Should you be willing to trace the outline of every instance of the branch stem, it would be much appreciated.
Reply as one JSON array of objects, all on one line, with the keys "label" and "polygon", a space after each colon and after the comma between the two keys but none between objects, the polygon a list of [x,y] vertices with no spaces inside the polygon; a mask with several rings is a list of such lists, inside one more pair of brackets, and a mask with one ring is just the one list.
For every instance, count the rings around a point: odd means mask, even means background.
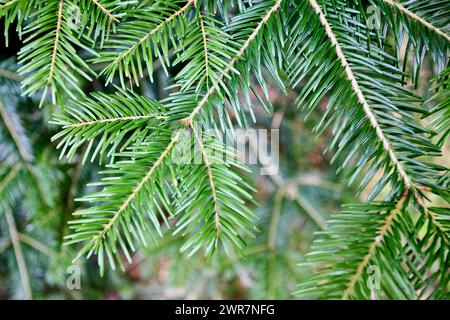
[{"label": "branch stem", "polygon": [[[120,207],[111,220],[98,235],[90,241],[95,243],[98,239],[102,239],[107,232],[111,229],[115,222],[128,207],[139,191],[144,187],[145,183],[149,180],[156,169],[162,162],[169,153],[180,137],[182,131],[178,131],[172,138],[170,142],[160,156],[137,186],[133,190],[129,197],[124,202]],[[281,5],[281,0],[277,0],[273,7],[269,10],[241,48],[235,58],[231,60],[230,65],[235,64],[249,46],[252,40],[255,39],[264,24],[268,21],[270,17]],[[193,118],[200,112],[202,108],[207,102],[209,98],[218,88],[218,82],[210,88],[202,99],[194,109],[189,116],[179,121],[189,126],[192,124]],[[194,2],[194,0],[190,0],[179,12],[187,9],[187,6]],[[221,80],[224,76],[224,74],[230,71],[230,67],[227,67],[220,77]]]},{"label": "branch stem", "polygon": [[31,156],[28,152],[25,147],[22,143],[20,139],[20,135],[19,134],[15,128],[13,120],[11,118],[5,108],[1,101],[0,104],[0,117],[1,117],[13,140],[16,145],[18,150],[21,157],[25,163],[29,163],[30,162],[32,157]]},{"label": "branch stem", "polygon": [[8,2],[1,5],[0,6],[0,10],[5,8],[13,4],[18,1],[20,0],[12,0]]},{"label": "branch stem", "polygon": [[7,209],[5,213],[10,235],[11,240],[13,247],[19,272],[21,278],[22,284],[24,291],[24,296],[25,300],[32,300],[32,291],[29,277],[22,249],[20,242],[19,235],[17,229],[11,209]]},{"label": "branch stem", "polygon": [[326,34],[330,40],[335,49],[337,57],[339,58],[347,76],[348,81],[350,82],[353,90],[357,97],[359,102],[363,107],[363,109],[371,125],[375,130],[376,134],[380,140],[385,150],[388,154],[393,164],[396,168],[398,173],[404,182],[405,186],[405,189],[410,189],[412,182],[399,160],[388,139],[384,133],[362,90],[350,65],[340,45],[340,44],[319,4],[318,4],[316,0],[309,0],[309,3],[318,15],[321,23],[325,29]]},{"label": "branch stem", "polygon": [[48,84],[50,84],[53,80],[54,73],[56,60],[58,51],[58,47],[60,38],[61,27],[62,21],[62,17],[64,0],[60,0],[59,3],[57,17],[57,24],[55,34],[55,39],[54,43],[52,56],[50,66],[50,70],[48,80]]},{"label": "branch stem", "polygon": [[344,291],[342,295],[342,299],[347,300],[353,291],[356,284],[358,280],[361,276],[364,270],[367,266],[370,260],[374,254],[378,246],[383,240],[385,236],[390,229],[397,215],[401,210],[408,195],[408,190],[406,190],[400,198],[397,203],[395,207],[391,210],[387,216],[383,225],[379,230],[377,235],[372,242],[368,248],[368,252],[361,262],[357,266],[355,274],[351,278],[347,287]]},{"label": "branch stem", "polygon": [[197,141],[201,151],[207,170],[207,174],[208,176],[214,203],[214,218],[216,230],[220,234],[220,220],[219,203],[218,199],[215,185],[213,177],[211,164],[205,147],[200,136],[194,127],[191,122],[191,128]]},{"label": "branch stem", "polygon": [[382,1],[391,6],[395,7],[401,12],[412,19],[421,24],[433,32],[446,39],[446,41],[450,42],[450,36],[443,31],[439,28],[430,23],[423,18],[413,12],[409,10],[400,3],[396,1],[392,0],[382,0]]},{"label": "branch stem", "polygon": [[209,56],[207,42],[207,37],[204,23],[202,15],[200,11],[199,10],[199,15],[198,13],[200,25],[201,29],[203,45],[204,49],[205,59],[205,68],[206,68],[205,72],[208,78],[209,74]]},{"label": "branch stem", "polygon": [[74,128],[84,126],[92,125],[101,123],[105,123],[117,121],[130,121],[144,119],[151,119],[149,118],[158,119],[167,119],[167,116],[150,114],[152,115],[135,116],[119,117],[116,118],[102,119],[90,121],[75,123],[68,125],[67,125],[62,128]]}]

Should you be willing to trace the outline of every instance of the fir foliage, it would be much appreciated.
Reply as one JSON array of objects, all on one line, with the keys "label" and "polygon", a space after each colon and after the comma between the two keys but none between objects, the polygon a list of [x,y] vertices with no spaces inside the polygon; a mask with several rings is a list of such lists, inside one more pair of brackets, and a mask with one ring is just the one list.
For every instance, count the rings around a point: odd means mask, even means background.
[{"label": "fir foliage", "polygon": [[[67,234],[65,215],[58,227],[66,245],[80,249],[74,258],[96,256],[101,275],[110,267],[126,270],[136,253],[163,242],[167,235],[177,240],[178,249],[189,256],[202,252],[211,260],[225,251],[230,258],[247,253],[246,243],[258,234],[258,216],[250,210],[256,192],[250,169],[236,157],[235,151],[208,132],[224,133],[226,129],[256,126],[261,113],[272,116],[274,109],[271,93],[275,90],[296,96],[296,112],[312,123],[314,134],[327,140],[327,151],[348,185],[355,187],[362,203],[347,205],[325,223],[315,207],[294,190],[288,190],[280,176],[272,177],[278,191],[274,199],[272,217],[267,238],[267,274],[285,257],[276,251],[276,231],[285,199],[297,202],[322,230],[318,231],[305,264],[314,274],[300,283],[296,295],[308,298],[380,299],[438,299],[448,297],[449,269],[449,170],[442,161],[449,132],[449,1],[345,0],[246,0],[127,1],[105,0],[1,0],[0,15],[4,20],[6,41],[10,26],[14,25],[23,43],[15,61],[7,60],[0,63],[0,210],[5,216],[24,288],[30,287],[20,247],[15,242],[16,220],[25,207],[31,220],[45,224],[57,210],[74,211]],[[75,198],[80,171],[91,162],[99,164],[99,179],[84,189],[79,205],[59,199],[54,187],[67,179],[55,155],[49,156],[41,145],[53,133],[51,149],[61,149],[59,157],[76,163],[67,198]],[[32,135],[37,120],[24,116],[23,104],[39,101],[39,122],[47,122],[43,136]],[[375,268],[383,274],[376,289],[367,285]],[[162,95],[154,90],[162,80],[160,69],[164,70],[166,86]],[[422,93],[428,86],[425,69],[432,74],[433,91]],[[272,298],[276,291],[271,277],[266,288]],[[194,151],[183,155],[180,150]]]}]

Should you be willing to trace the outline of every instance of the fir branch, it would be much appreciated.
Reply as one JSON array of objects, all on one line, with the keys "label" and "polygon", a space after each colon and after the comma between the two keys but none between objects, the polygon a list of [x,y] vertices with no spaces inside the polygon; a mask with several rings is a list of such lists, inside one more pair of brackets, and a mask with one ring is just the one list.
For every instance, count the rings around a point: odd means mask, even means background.
[{"label": "fir branch", "polygon": [[[446,168],[423,161],[420,156],[440,156],[439,148],[428,141],[433,134],[421,126],[411,113],[427,114],[411,105],[417,101],[412,93],[405,89],[402,79],[404,75],[397,67],[399,59],[390,56],[379,42],[372,41],[378,35],[367,27],[365,18],[357,13],[361,9],[342,3],[324,3],[324,10],[316,0],[311,0],[299,6],[298,22],[294,14],[292,38],[287,50],[289,77],[295,86],[305,79],[298,101],[298,105],[306,103],[309,113],[329,94],[326,112],[314,130],[321,133],[332,124],[335,137],[330,145],[338,149],[334,159],[340,154],[346,157],[342,168],[354,158],[350,181],[354,180],[364,166],[368,167],[360,184],[360,188],[377,179],[368,196],[370,202],[389,184],[386,203],[356,207],[344,212],[343,217],[333,217],[329,222],[329,229],[318,233],[319,238],[315,240],[312,251],[308,256],[308,261],[314,262],[319,272],[301,285],[299,293],[331,298],[366,298],[369,290],[364,284],[364,272],[371,261],[382,264],[387,272],[399,272],[402,284],[392,283],[389,274],[384,280],[389,287],[382,291],[381,295],[412,297],[416,296],[416,291],[427,287],[420,276],[428,269],[419,263],[420,259],[428,259],[428,241],[432,241],[434,248],[443,258],[429,258],[445,265],[448,243],[446,226],[442,214],[433,211],[424,203],[426,190],[445,198],[448,193],[440,175]],[[416,223],[403,206],[407,198],[411,200],[420,217]],[[395,266],[386,264],[395,253],[402,255],[401,261],[409,266],[403,270],[399,261]],[[360,230],[367,227],[367,233],[344,239],[353,228]],[[315,20],[309,19],[308,10],[316,14]],[[424,241],[420,233],[425,223],[426,227]],[[328,54],[330,44],[334,47],[333,56]],[[383,177],[376,179],[375,174],[381,170]],[[318,30],[324,28],[324,35],[318,36]],[[402,243],[403,238],[409,238],[407,245]],[[439,296],[442,291],[430,289]],[[399,194],[403,194],[399,201],[395,201]],[[432,277],[439,277],[437,272]],[[320,238],[323,234],[327,239]]]},{"label": "fir branch", "polygon": [[189,0],[184,6],[174,13],[169,16],[154,28],[148,32],[145,36],[141,38],[132,46],[120,54],[117,60],[119,60],[123,59],[133,52],[140,45],[160,30],[167,24],[169,23],[178,16],[185,12],[190,7],[192,3],[193,5],[194,0]]},{"label": "fir branch", "polygon": [[18,150],[21,157],[26,164],[30,164],[28,163],[34,158],[23,144],[21,140],[21,136],[17,131],[16,129],[13,121],[6,110],[1,101],[0,102],[0,115],[12,138]]},{"label": "fir branch", "polygon": [[[265,25],[272,15],[274,13],[278,10],[281,4],[281,0],[277,0],[274,5],[268,11],[261,21],[250,35],[245,42],[241,47],[238,52],[238,53],[229,63],[230,66],[234,66],[242,57],[249,46],[259,33],[263,26]],[[194,118],[201,110],[208,101],[209,97],[218,89],[219,82],[215,82],[217,83],[209,89],[207,93],[188,117],[181,121],[185,123],[190,126]],[[221,77],[229,72],[231,68],[227,67]]]},{"label": "fir branch", "polygon": [[[407,81],[406,75],[410,75],[412,83],[415,85],[415,89],[419,88],[419,82],[421,78],[421,72],[428,56],[432,58],[435,64],[437,73],[441,73],[448,63],[448,53],[450,48],[449,25],[445,15],[450,9],[450,2],[446,1],[436,1],[420,0],[410,1],[388,0],[377,0],[372,2],[381,9],[381,13],[385,18],[382,25],[388,26],[392,29],[392,33],[395,44],[394,48],[399,60],[403,65],[402,69],[405,73],[404,80]],[[387,39],[380,39],[382,44]]]},{"label": "fir branch", "polygon": [[69,3],[62,0],[47,3],[37,11],[32,11],[32,20],[25,26],[23,34],[25,35],[24,44],[18,54],[18,59],[21,66],[18,70],[19,74],[24,77],[21,84],[24,89],[23,95],[31,95],[38,91],[43,90],[40,106],[42,106],[48,93],[52,94],[52,102],[56,105],[56,94],[61,90],[74,99],[83,95],[78,77],[79,75],[87,80],[93,81],[89,74],[94,74],[84,59],[79,56],[80,51],[96,55],[95,51],[83,42],[88,41],[86,36],[78,37],[74,34],[75,30],[70,24],[73,17],[69,17],[69,10],[64,10]]},{"label": "fir branch", "polygon": [[[230,65],[234,65],[243,55],[245,51],[249,46],[252,40],[254,40],[264,24],[265,24],[273,13],[279,8],[281,4],[281,0],[277,0],[275,4],[267,13],[263,18],[257,28],[253,31],[248,39],[241,48],[238,53],[236,57],[231,60]],[[194,117],[201,111],[208,101],[211,95],[215,93],[218,88],[218,81],[216,84],[211,87],[203,97],[198,104],[193,110],[187,117],[180,120],[186,126],[192,126]],[[178,132],[172,139],[164,152],[163,152],[161,160],[156,163],[150,170],[148,175],[144,179],[148,180],[150,178],[151,174],[154,169],[155,165],[157,166],[161,163],[163,159],[170,151],[180,136],[180,132]],[[231,70],[229,68],[225,70],[224,75]],[[139,188],[137,191],[141,190]]]},{"label": "fir branch", "polygon": [[411,188],[411,179],[399,161],[395,152],[391,146],[376,118],[376,117],[364,95],[357,80],[337,39],[333,32],[332,28],[327,19],[320,6],[316,0],[309,0],[310,4],[318,15],[328,37],[335,48],[336,54],[346,72],[348,81],[350,82],[356,96],[363,107],[364,111],[372,126],[376,131],[376,133],[386,151],[391,159],[393,164],[397,169],[399,174],[403,180],[407,189]]},{"label": "fir branch", "polygon": [[49,75],[48,78],[47,83],[52,84],[54,71],[58,50],[60,34],[62,19],[62,14],[63,10],[64,0],[60,0],[59,2],[57,16],[57,21],[56,26],[54,43],[53,48],[53,52],[51,58]]},{"label": "fir branch", "polygon": [[22,284],[24,291],[24,297],[27,301],[32,299],[32,291],[26,263],[25,260],[20,242],[20,240],[16,225],[14,219],[13,215],[10,209],[5,211],[5,214],[9,229],[10,237],[13,247],[19,272],[21,278]]},{"label": "fir branch", "polygon": [[216,231],[219,235],[220,232],[220,220],[219,203],[217,195],[216,188],[213,177],[211,164],[205,147],[202,141],[202,139],[199,135],[197,131],[190,122],[190,126],[194,134],[195,139],[199,145],[203,160],[204,160],[207,171],[210,186],[214,204],[214,218]]},{"label": "fir branch", "polygon": [[5,189],[9,184],[17,175],[20,171],[21,167],[20,165],[15,165],[6,176],[5,178],[0,181],[0,194],[2,194]]},{"label": "fir branch", "polygon": [[207,38],[203,18],[201,13],[200,10],[198,15],[200,23],[203,43],[204,49],[205,65],[206,69],[205,71],[208,76],[209,72],[209,55],[208,51]]},{"label": "fir branch", "polygon": [[283,189],[279,189],[276,193],[274,197],[274,204],[273,209],[271,214],[271,218],[267,242],[267,249],[272,252],[276,252],[276,245],[277,233],[282,207],[282,206],[284,191]]},{"label": "fir branch", "polygon": [[114,214],[111,219],[100,232],[97,236],[93,237],[90,242],[96,243],[105,236],[120,216],[129,206],[133,200],[145,185],[150,179],[155,171],[169,153],[178,140],[180,133],[179,131],[172,139],[171,141],[150,169],[137,186],[136,186],[128,197]]},{"label": "fir branch", "polygon": [[22,77],[15,72],[8,70],[4,69],[0,69],[0,77],[15,81],[21,81],[22,79]]},{"label": "fir branch", "polygon": [[123,141],[121,149],[125,148],[130,142],[144,139],[150,128],[167,119],[163,106],[158,102],[125,90],[119,90],[116,94],[110,95],[98,93],[92,94],[92,98],[87,98],[76,101],[70,101],[64,112],[57,113],[52,122],[62,127],[61,131],[51,139],[54,140],[61,139],[56,148],[62,147],[61,158],[66,154],[69,159],[73,157],[80,146],[85,142],[89,142],[88,149],[84,156],[83,161],[87,158],[91,151],[95,138],[101,138],[92,153],[91,162],[98,154],[101,162],[105,156],[111,156]]},{"label": "fir branch", "polygon": [[385,237],[386,233],[390,231],[395,218],[402,208],[408,195],[408,191],[405,191],[398,201],[396,205],[386,216],[383,223],[379,229],[378,233],[368,248],[367,253],[361,261],[357,266],[355,273],[351,277],[346,289],[342,292],[342,299],[347,300],[354,289],[356,283],[359,279],[364,271],[378,246],[383,239]]},{"label": "fir branch", "polygon": [[91,0],[104,14],[108,16],[109,19],[113,22],[119,22],[119,19],[112,14],[111,11],[110,11],[103,6],[98,0]]},{"label": "fir branch", "polygon": [[[298,293],[309,297],[352,299],[437,299],[448,295],[450,253],[449,248],[449,210],[441,204],[448,202],[449,171],[438,158],[445,150],[443,146],[450,131],[448,117],[448,70],[441,72],[448,63],[450,40],[447,16],[449,1],[404,0],[338,1],[314,0],[229,1],[167,0],[146,1],[92,0],[2,0],[0,6],[7,39],[8,27],[14,25],[24,43],[18,55],[18,76],[11,61],[0,62],[0,117],[4,124],[0,128],[0,209],[6,209],[11,238],[0,239],[0,251],[13,247],[26,295],[31,298],[30,280],[22,249],[36,249],[52,260],[63,257],[36,239],[16,230],[13,211],[25,213],[28,227],[57,225],[56,239],[83,245],[76,258],[96,256],[102,276],[106,264],[126,270],[137,248],[155,240],[159,249],[168,238],[191,256],[200,250],[209,256],[223,250],[230,255],[225,270],[237,261],[234,250],[255,255],[250,264],[258,266],[268,296],[275,299],[286,282],[277,282],[277,275],[294,266],[277,242],[286,238],[282,231],[295,227],[284,201],[298,208],[319,227],[306,262],[315,272],[300,284]],[[269,220],[250,250],[245,250],[248,235],[253,237],[256,216],[251,211],[253,184],[248,174],[249,168],[238,160],[233,150],[207,131],[246,126],[275,109],[270,101],[276,87],[287,93],[286,84],[297,92],[296,106],[317,122],[312,132],[325,135],[327,150],[335,150],[332,161],[340,160],[338,171],[347,168],[346,180],[367,196],[367,204],[348,206],[325,223],[320,207],[309,201],[309,192],[303,192],[296,180],[285,178],[292,170],[270,176],[277,193],[268,203]],[[62,157],[76,158],[76,165],[61,165],[44,141],[54,126],[37,127],[37,120],[47,112],[28,112],[36,92],[43,91],[41,105],[49,91],[55,104],[52,123],[61,128],[52,138]],[[80,169],[89,157],[92,163],[98,156],[100,164],[109,159],[99,181],[88,185],[89,193],[80,199],[86,205],[74,206],[73,200],[61,201],[54,190],[63,189],[62,197],[75,196],[86,172]],[[92,82],[89,62],[97,62],[107,84],[117,80],[125,87],[142,86],[138,94],[128,90],[84,96],[85,91],[102,87],[99,81]],[[408,84],[410,80],[417,87],[423,64],[431,73],[440,72],[429,110],[424,108],[422,96]],[[376,4],[384,17],[379,28],[371,28],[367,7]],[[383,271],[380,290],[373,290],[367,283],[372,265]],[[62,209],[78,217],[67,223],[72,232],[65,234],[66,217],[53,219]],[[145,76],[153,82],[153,74],[159,77],[149,88]],[[23,105],[19,95],[30,95]],[[172,234],[160,241],[167,229]],[[160,102],[146,96],[164,97]],[[170,84],[164,93],[161,84]]]},{"label": "fir branch", "polygon": [[86,126],[89,126],[97,124],[120,121],[129,121],[145,119],[157,119],[161,120],[163,119],[167,119],[167,116],[160,115],[154,114],[150,114],[152,115],[133,116],[115,117],[117,118],[102,119],[90,121],[75,123],[63,126],[63,128],[74,128]]},{"label": "fir branch", "polygon": [[53,257],[57,255],[57,253],[53,250],[49,248],[41,242],[31,237],[26,234],[22,233],[18,232],[19,239],[22,243],[26,244],[49,257]]},{"label": "fir branch", "polygon": [[[160,50],[157,45],[163,44],[165,49],[166,43],[161,41],[166,37],[174,38],[170,33],[169,26],[185,13],[192,5],[195,0],[189,0],[182,7],[178,7],[178,1],[174,2],[158,1],[153,4],[144,10],[132,11],[140,19],[127,21],[120,25],[117,31],[116,39],[110,39],[104,47],[109,50],[102,52],[100,57],[96,59],[96,63],[105,63],[108,65],[101,71],[100,75],[107,75],[106,84],[112,82],[116,73],[120,74],[119,75],[122,88],[125,88],[124,76],[134,81],[137,86],[139,86],[139,77],[143,76],[141,56],[147,65],[148,73],[151,79],[153,71],[153,54],[158,57]],[[160,58],[161,65],[166,71],[165,59],[167,60],[168,53],[164,51]],[[154,53],[147,49],[153,47]],[[151,28],[147,32],[146,28]],[[122,45],[117,46],[118,42]]]},{"label": "fir branch", "polygon": [[0,5],[0,10],[4,9],[10,6],[16,2],[21,0],[12,0],[8,2]]},{"label": "fir branch", "polygon": [[[436,297],[445,297],[449,273],[440,271],[448,269],[448,246],[442,240],[442,236],[434,229],[426,215],[421,215],[415,220],[408,209],[411,200],[415,200],[405,191],[401,196],[386,202],[346,206],[343,211],[331,217],[328,229],[317,233],[312,247],[313,251],[307,254],[308,265],[313,264],[316,269],[316,273],[300,284],[298,293],[307,296],[325,299],[366,299],[370,298],[391,299],[421,299],[424,294]],[[370,272],[365,272],[371,266],[376,266],[384,275],[376,279],[381,286],[371,287],[367,284],[370,279]],[[436,209],[436,214],[443,223],[448,218],[448,211]],[[438,265],[438,269],[433,268]]]},{"label": "fir branch", "polygon": [[49,204],[47,193],[40,178],[38,177],[39,169],[35,165],[34,160],[35,162],[34,156],[32,152],[31,143],[28,139],[25,129],[22,125],[21,120],[17,118],[17,115],[11,110],[7,110],[0,100],[0,118],[2,118],[3,122],[9,133],[19,154],[21,161],[23,167],[30,176],[32,184],[36,187],[35,191],[39,196],[41,203],[45,206]]},{"label": "fir branch", "polygon": [[[182,131],[178,130],[176,134],[173,135],[169,142],[159,156],[153,163],[148,171],[136,185],[120,205],[106,224],[96,234],[80,252],[76,259],[92,246],[95,250],[99,250],[99,258],[101,262],[101,272],[103,272],[103,264],[102,257],[104,250],[101,243],[112,228],[116,222],[120,220],[121,216],[130,206],[140,192],[151,179],[153,175],[169,154],[178,141]],[[251,41],[255,39],[262,27],[268,20],[273,13],[280,7],[281,0],[278,0],[262,19],[260,24],[258,26],[251,34],[248,41],[245,42],[242,47],[237,56],[232,60],[231,65],[237,62],[239,58],[241,58],[245,51],[245,49],[249,47]],[[201,111],[202,107],[206,105],[210,96],[214,94],[218,88],[218,82],[210,88],[202,99],[187,117],[180,120],[180,122],[187,126],[192,126],[192,122],[195,116]],[[70,238],[74,239],[70,242],[76,242],[76,234],[71,237]],[[227,72],[231,70],[228,68]],[[225,73],[220,76],[223,77]],[[106,253],[110,254],[108,251]]]},{"label": "fir branch", "polygon": [[421,24],[445,39],[448,42],[450,42],[450,36],[439,28],[430,23],[423,18],[411,11],[407,9],[407,8],[397,1],[393,0],[382,0],[383,2],[388,4],[391,6],[395,7],[401,12],[415,21]]}]

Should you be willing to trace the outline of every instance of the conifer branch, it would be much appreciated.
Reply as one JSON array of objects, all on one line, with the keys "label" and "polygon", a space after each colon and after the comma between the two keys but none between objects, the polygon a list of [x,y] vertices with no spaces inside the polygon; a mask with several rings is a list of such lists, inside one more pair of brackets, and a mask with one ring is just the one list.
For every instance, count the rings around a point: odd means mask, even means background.
[{"label": "conifer branch", "polygon": [[40,181],[36,174],[35,170],[32,165],[33,156],[27,149],[22,142],[19,134],[15,127],[14,123],[8,113],[5,109],[4,105],[0,102],[0,116],[2,119],[16,146],[20,156],[23,162],[24,166],[29,173],[37,189],[39,196],[44,203],[46,203],[46,198]]},{"label": "conifer branch", "polygon": [[55,34],[55,38],[53,47],[53,51],[50,64],[50,69],[47,83],[49,84],[52,83],[53,79],[54,72],[56,60],[58,52],[59,41],[60,37],[61,27],[62,22],[63,10],[64,0],[60,0],[59,3],[57,17],[57,22]]},{"label": "conifer branch", "polygon": [[21,81],[22,79],[22,77],[15,72],[9,71],[11,70],[0,69],[0,77],[15,81]]},{"label": "conifer branch", "polygon": [[[0,6],[7,36],[9,26],[13,26],[23,39],[16,66],[13,58],[0,62],[0,92],[5,95],[0,103],[0,208],[7,212],[7,237],[0,237],[0,252],[9,249],[6,259],[16,269],[5,276],[19,274],[27,297],[32,298],[29,270],[36,265],[23,254],[37,250],[52,260],[64,258],[40,241],[39,227],[31,237],[17,229],[16,209],[26,214],[26,229],[54,218],[61,211],[68,213],[56,222],[53,238],[68,245],[82,244],[76,258],[96,256],[101,276],[106,265],[126,271],[137,249],[163,237],[147,254],[176,240],[181,240],[180,253],[214,255],[223,250],[236,262],[235,250],[245,254],[268,253],[266,263],[255,263],[270,298],[276,298],[284,286],[277,278],[280,269],[295,273],[292,253],[276,245],[299,223],[314,223],[318,226],[306,263],[314,272],[299,284],[298,294],[309,298],[358,299],[439,299],[448,294],[449,233],[449,210],[440,203],[448,201],[449,171],[442,162],[433,159],[442,156],[444,141],[449,132],[447,86],[448,73],[441,70],[448,62],[449,41],[446,1],[407,0],[339,1],[312,0],[230,1],[167,0],[145,1],[93,0],[2,0]],[[228,128],[253,126],[250,121],[267,120],[260,110],[271,113],[275,86],[287,94],[287,84],[293,89],[288,96],[296,95],[295,105],[314,122],[313,134],[325,135],[327,151],[334,150],[332,163],[339,162],[339,170],[346,170],[345,181],[367,197],[367,203],[348,205],[325,221],[324,206],[309,197],[326,197],[333,193],[314,183],[304,191],[293,176],[297,163],[275,174],[266,154],[250,138],[250,160],[258,160],[271,181],[257,180],[269,184],[260,195],[267,200],[269,217],[257,224],[255,220],[260,211],[253,213],[255,179],[248,174],[251,170],[222,139],[206,132],[225,133]],[[422,79],[424,65],[431,72],[439,73],[434,97],[423,106],[423,94],[410,86]],[[55,111],[51,122],[61,129],[37,124],[48,115],[45,110],[24,115],[35,101],[36,93],[43,91],[41,106],[50,91]],[[100,166],[108,159],[99,181],[89,184],[80,206],[73,205],[86,172],[98,167],[91,162],[98,158]],[[385,17],[381,31],[372,28],[366,11],[371,4],[377,4]],[[380,291],[364,285],[372,266],[383,271]],[[76,161],[76,165],[61,164],[45,140],[50,133],[60,156]],[[100,85],[103,79],[105,85],[119,80],[122,88],[111,94]],[[263,232],[248,249],[244,249],[257,228]],[[124,89],[130,86],[142,86],[138,93]],[[276,112],[271,126],[280,128]],[[291,241],[289,249],[304,247]],[[98,88],[99,92],[84,96],[87,91]],[[288,216],[294,208],[303,214]],[[280,150],[291,155],[290,145]],[[96,63],[97,75],[88,63]],[[421,120],[426,117],[432,121],[427,125]],[[88,158],[92,165],[83,166]]]},{"label": "conifer branch", "polygon": [[26,244],[49,257],[53,257],[56,256],[56,252],[45,245],[39,241],[31,237],[26,234],[18,232],[19,239],[22,243]]},{"label": "conifer branch", "polygon": [[[91,242],[96,242],[104,237],[105,234],[109,231],[121,214],[123,212],[127,209],[131,202],[144,186],[147,181],[149,181],[156,169],[170,152],[180,137],[181,131],[179,130],[172,138],[170,142],[154,164],[128,197],[119,208],[119,210],[115,213],[113,217],[98,235],[91,240]],[[233,65],[241,58],[245,51],[249,46],[252,40],[254,40],[264,24],[268,21],[270,17],[281,5],[281,0],[277,0],[274,6],[266,14],[239,51],[238,55],[229,64]],[[189,116],[179,121],[187,126],[192,126],[192,122],[194,118],[208,101],[209,97],[218,89],[218,82],[210,88],[206,94],[194,109]],[[187,6],[194,2],[191,0],[183,8],[187,9]],[[227,68],[226,72],[221,75],[221,78],[231,69]]]},{"label": "conifer branch", "polygon": [[206,69],[205,71],[208,76],[209,74],[209,55],[208,50],[207,39],[204,22],[203,19],[201,12],[199,10],[199,13],[198,13],[201,30],[203,43],[204,49],[205,61],[205,65]]},{"label": "conifer branch", "polygon": [[423,25],[430,30],[435,33],[442,37],[448,42],[450,42],[450,36],[439,28],[430,23],[423,18],[408,9],[400,3],[396,1],[392,0],[381,0],[385,3],[391,6],[395,7],[404,14],[412,19],[417,22]]},{"label": "conifer branch", "polygon": [[277,231],[278,229],[282,206],[283,198],[285,192],[283,189],[279,189],[276,193],[274,199],[274,204],[273,209],[271,214],[271,218],[267,242],[267,249],[272,252],[275,252],[276,248]]},{"label": "conifer branch", "polygon": [[32,299],[32,291],[29,277],[27,267],[23,253],[17,229],[11,209],[7,209],[5,213],[10,235],[11,240],[13,247],[19,272],[21,278],[22,284],[24,291],[24,297],[27,301]]},{"label": "conifer branch", "polygon": [[164,159],[169,153],[180,137],[181,131],[179,131],[172,139],[166,148],[161,154],[157,160],[153,165],[148,172],[137,186],[133,190],[129,196],[119,208],[117,212],[115,213],[113,217],[99,234],[90,241],[96,243],[100,239],[102,239],[111,228],[115,222],[120,216],[128,207],[133,199],[136,197],[139,192],[144,186],[147,181],[149,181],[157,167],[161,164]]},{"label": "conifer branch", "polygon": [[446,232],[444,227],[441,222],[439,222],[434,213],[430,211],[423,198],[419,194],[417,190],[414,193],[414,198],[416,203],[423,211],[423,212],[429,219],[433,226],[438,232],[440,236],[444,241],[446,245],[450,247],[450,241],[447,233]]},{"label": "conifer branch", "polygon": [[210,186],[214,204],[214,217],[215,225],[217,233],[220,233],[220,220],[219,203],[217,195],[216,188],[213,177],[211,164],[206,150],[201,138],[191,122],[190,126],[193,132],[195,138],[198,143],[207,171]]},{"label": "conifer branch", "polygon": [[359,101],[363,107],[364,111],[372,126],[375,130],[378,137],[382,143],[383,147],[388,154],[393,164],[397,169],[398,173],[405,183],[405,188],[409,189],[412,183],[411,179],[404,169],[390,143],[383,131],[363,92],[345,55],[333,31],[331,26],[328,21],[320,6],[316,0],[309,0],[310,4],[318,15],[327,35],[335,49],[337,56],[341,62],[342,66],[345,70],[348,80],[351,84],[353,90]]},{"label": "conifer branch", "polygon": [[377,235],[369,247],[366,255],[358,265],[355,274],[351,277],[347,287],[344,291],[342,295],[342,299],[346,300],[352,292],[357,282],[361,276],[364,270],[367,266],[370,260],[374,254],[378,246],[383,240],[384,236],[390,231],[393,223],[396,217],[401,210],[408,195],[407,189],[400,198],[397,203],[395,207],[390,212],[387,216]]},{"label": "conifer branch", "polygon": [[150,114],[152,115],[132,116],[128,116],[112,118],[89,121],[75,123],[63,126],[63,128],[73,128],[86,126],[98,124],[103,123],[113,122],[120,121],[130,121],[144,119],[158,119],[160,120],[167,119],[167,116],[162,115]]},{"label": "conifer branch", "polygon": [[118,21],[119,23],[119,19],[116,17],[107,9],[97,0],[91,0],[103,13],[107,15],[110,20],[117,23]]},{"label": "conifer branch", "polygon": [[121,53],[116,60],[117,61],[110,63],[112,64],[116,63],[121,60],[123,59],[133,52],[137,47],[143,43],[153,35],[155,34],[165,26],[165,25],[169,23],[178,16],[185,12],[194,2],[194,0],[189,0],[185,5],[173,14],[168,17],[159,24],[154,28],[151,30],[143,37],[136,42],[126,50]]},{"label": "conifer branch", "polygon": [[0,181],[0,195],[3,191],[9,184],[17,175],[19,172],[21,168],[21,166],[19,165],[15,165],[6,176],[4,179]]},{"label": "conifer branch", "polygon": [[4,106],[3,105],[1,101],[0,104],[0,117],[3,119],[4,123],[8,130],[18,150],[21,157],[25,163],[29,163],[32,158],[32,157],[28,152],[21,142],[20,137],[14,126],[14,124],[12,120],[6,111]]},{"label": "conifer branch", "polygon": [[8,2],[1,5],[0,6],[0,10],[5,8],[8,7],[16,2],[21,1],[19,0],[12,0]]},{"label": "conifer branch", "polygon": [[[261,29],[267,22],[274,12],[278,10],[281,4],[281,0],[277,0],[273,7],[270,9],[268,11],[261,21],[254,30],[244,43],[239,50],[237,55],[229,62],[229,64],[221,75],[219,79],[222,80],[223,78],[230,70],[236,63],[244,54],[246,50],[259,33]],[[193,111],[187,118],[183,119],[183,122],[189,125],[193,119],[200,111],[207,102],[211,94],[213,94],[219,87],[219,81],[217,81],[214,86],[211,87],[206,94]]]}]

